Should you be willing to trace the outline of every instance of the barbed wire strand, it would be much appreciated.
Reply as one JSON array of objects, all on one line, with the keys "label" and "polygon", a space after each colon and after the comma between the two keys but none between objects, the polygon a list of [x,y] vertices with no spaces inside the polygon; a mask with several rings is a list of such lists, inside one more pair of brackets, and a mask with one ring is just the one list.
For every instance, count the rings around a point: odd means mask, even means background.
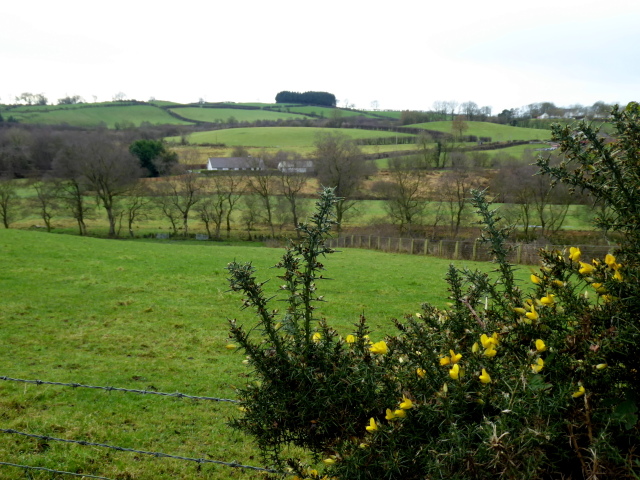
[{"label": "barbed wire strand", "polygon": [[32,434],[11,429],[0,429],[0,432],[4,433],[13,434],[49,441],[55,441],[76,444],[84,446],[92,446],[112,449],[119,451],[143,454],[152,456],[158,458],[171,458],[179,460],[195,462],[199,464],[209,463],[227,466],[234,468],[239,468],[278,474],[283,474],[285,473],[273,469],[244,465],[234,461],[230,462],[200,458],[199,459],[174,455],[158,452],[153,452],[92,442],[66,439],[62,439],[54,437]]},{"label": "barbed wire strand", "polygon": [[76,383],[67,383],[36,380],[30,380],[13,378],[5,376],[0,376],[0,380],[19,382],[28,383],[38,385],[53,385],[77,388],[82,388],[99,389],[111,392],[112,391],[117,391],[140,394],[157,395],[176,398],[184,398],[196,400],[204,400],[220,402],[235,403],[239,403],[239,400],[201,396],[193,396],[177,392],[173,393],[169,393],[146,390],[130,389],[107,386],[95,386]]},{"label": "barbed wire strand", "polygon": [[77,476],[85,478],[90,478],[104,480],[114,480],[107,477],[98,476],[87,474],[80,474],[72,472],[63,471],[50,469],[48,468],[23,465],[6,462],[0,462],[0,466],[1,465],[11,466],[25,469],[29,469],[45,471],[53,473],[68,475]]}]

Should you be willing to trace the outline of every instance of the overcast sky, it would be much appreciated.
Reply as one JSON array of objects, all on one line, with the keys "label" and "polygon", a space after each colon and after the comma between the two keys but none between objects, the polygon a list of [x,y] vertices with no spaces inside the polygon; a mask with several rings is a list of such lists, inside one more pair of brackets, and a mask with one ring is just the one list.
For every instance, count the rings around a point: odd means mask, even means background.
[{"label": "overcast sky", "polygon": [[415,0],[378,1],[342,0],[304,1],[274,0],[222,0],[166,2],[141,0],[94,2],[69,0],[4,1],[0,7],[0,102],[9,103],[22,92],[43,93],[53,102],[66,95],[79,95],[88,101],[108,101],[121,91],[130,99],[186,102],[205,101],[272,102],[279,91],[327,91],[336,95],[341,106],[346,102],[367,110],[375,100],[381,109],[430,109],[436,100],[470,101],[492,107],[494,112],[546,100],[561,105],[640,101],[640,0],[538,0],[530,3],[516,0],[455,1]]}]

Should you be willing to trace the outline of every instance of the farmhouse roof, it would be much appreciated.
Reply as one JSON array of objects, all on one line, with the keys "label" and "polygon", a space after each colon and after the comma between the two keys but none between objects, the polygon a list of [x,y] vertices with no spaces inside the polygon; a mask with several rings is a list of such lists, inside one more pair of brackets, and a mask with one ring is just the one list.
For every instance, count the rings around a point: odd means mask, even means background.
[{"label": "farmhouse roof", "polygon": [[263,170],[265,167],[262,159],[249,157],[209,157],[207,165],[207,169],[212,170]]},{"label": "farmhouse roof", "polygon": [[286,160],[278,163],[277,167],[281,172],[286,173],[311,173],[314,169],[314,164],[312,160]]}]

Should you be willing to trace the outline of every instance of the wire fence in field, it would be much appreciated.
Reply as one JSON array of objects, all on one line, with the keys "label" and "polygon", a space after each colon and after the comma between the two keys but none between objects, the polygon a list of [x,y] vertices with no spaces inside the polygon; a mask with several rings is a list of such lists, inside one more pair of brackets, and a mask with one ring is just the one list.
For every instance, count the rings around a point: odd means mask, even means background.
[{"label": "wire fence in field", "polygon": [[[329,248],[360,248],[377,250],[387,252],[434,256],[442,258],[456,260],[491,261],[492,257],[487,245],[478,240],[445,240],[433,241],[423,238],[411,238],[385,237],[370,235],[344,235],[327,240]],[[565,246],[517,243],[511,243],[506,245],[511,249],[508,259],[511,263],[518,264],[533,265],[539,263],[539,252],[541,248],[551,248],[561,250],[568,248]],[[596,258],[602,258],[613,250],[616,246],[602,245],[574,245],[581,249],[583,261],[589,261]]]},{"label": "wire fence in field", "polygon": [[[273,469],[242,464],[236,461],[227,461],[188,457],[160,452],[155,452],[107,444],[70,439],[66,439],[8,429],[0,428],[0,433],[38,439],[47,442],[60,442],[85,446],[106,448],[122,452],[127,452],[150,456],[156,458],[165,458],[198,463],[199,465],[208,464],[220,465],[238,469],[243,469],[267,473],[282,474],[283,472]],[[189,395],[177,392],[173,393],[105,386],[96,386],[77,383],[70,383],[14,378],[6,376],[0,376],[0,380],[11,382],[16,382],[37,385],[49,385],[75,388],[85,388],[102,390],[106,392],[111,392],[115,391],[146,395],[157,395],[163,398],[174,398],[232,403],[239,403],[239,400],[202,396]],[[66,475],[105,480],[113,480],[107,477],[82,473],[71,472],[8,462],[0,462],[1,465],[24,469],[28,478],[32,477],[28,474],[29,470],[43,471],[60,475]]]},{"label": "wire fence in field", "polygon": [[18,379],[5,376],[0,376],[0,380],[26,383],[38,385],[52,385],[76,388],[84,388],[105,390],[109,392],[114,391],[133,393],[147,395],[157,395],[166,397],[181,398],[196,400],[203,400],[220,402],[239,403],[238,400],[203,396],[197,396],[189,395],[177,392],[171,393],[160,392],[151,390],[128,389],[109,386],[99,386],[85,385],[77,383],[67,383],[36,380]]},{"label": "wire fence in field", "polygon": [[0,433],[18,435],[43,440],[47,442],[54,441],[75,444],[83,446],[88,446],[105,448],[125,452],[136,453],[151,456],[158,458],[169,458],[178,460],[195,462],[199,464],[211,464],[222,465],[235,468],[239,468],[270,473],[284,473],[273,469],[244,465],[234,461],[230,462],[200,458],[194,458],[168,454],[160,452],[153,452],[124,447],[85,441],[81,440],[65,439],[53,437],[46,435],[33,434],[10,429],[0,429]]}]

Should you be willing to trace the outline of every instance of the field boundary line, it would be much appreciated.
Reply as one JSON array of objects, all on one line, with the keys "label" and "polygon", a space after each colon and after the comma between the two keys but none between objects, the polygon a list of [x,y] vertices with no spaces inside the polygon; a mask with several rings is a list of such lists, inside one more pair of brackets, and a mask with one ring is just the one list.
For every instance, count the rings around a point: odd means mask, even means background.
[{"label": "field boundary line", "polygon": [[71,472],[50,469],[45,467],[39,467],[23,465],[6,462],[0,462],[0,465],[11,466],[26,469],[30,469],[50,472],[59,474],[76,476],[86,478],[90,478],[102,480],[114,480],[107,477],[98,476],[89,474],[82,474]]},{"label": "field boundary line", "polygon": [[239,403],[239,400],[202,396],[197,396],[189,395],[178,392],[172,393],[160,392],[149,390],[130,389],[108,386],[95,386],[76,383],[67,383],[38,380],[17,379],[5,376],[0,376],[0,380],[26,383],[38,385],[52,385],[76,388],[83,388],[98,389],[108,391],[117,391],[140,394],[147,395],[157,395],[166,397],[181,398],[185,398],[195,400],[202,400],[232,403]]},{"label": "field boundary line", "polygon": [[199,464],[203,464],[207,463],[228,466],[234,468],[239,468],[278,474],[285,473],[272,469],[241,464],[234,461],[228,462],[217,460],[212,460],[201,458],[194,458],[168,454],[160,452],[153,452],[92,442],[78,440],[64,439],[43,435],[32,434],[11,429],[0,429],[0,433],[14,434],[47,441],[55,441],[67,443],[76,444],[83,446],[91,446],[111,449],[119,451],[135,453],[152,456],[158,458],[170,458],[179,460],[195,462]]}]

